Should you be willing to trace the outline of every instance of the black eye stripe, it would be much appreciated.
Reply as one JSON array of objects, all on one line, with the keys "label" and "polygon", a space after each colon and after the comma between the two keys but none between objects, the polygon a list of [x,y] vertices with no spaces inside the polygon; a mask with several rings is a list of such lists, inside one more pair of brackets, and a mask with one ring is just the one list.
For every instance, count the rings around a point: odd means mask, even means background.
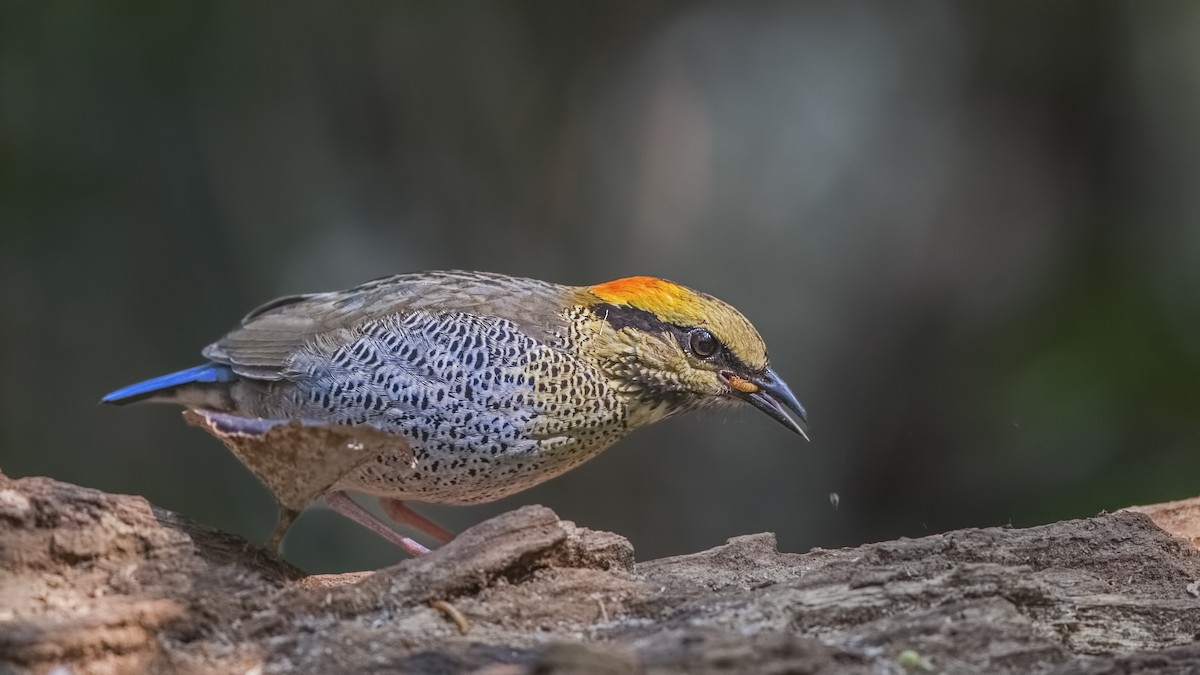
[{"label": "black eye stripe", "polygon": [[[590,307],[594,315],[605,320],[616,330],[627,328],[649,332],[667,333],[674,336],[681,349],[689,353],[694,353],[690,343],[691,331],[702,329],[711,332],[701,327],[687,327],[665,322],[650,312],[625,305],[619,305],[608,303],[600,303]],[[713,334],[717,347],[716,353],[708,357],[697,357],[707,359],[722,366],[740,372],[747,371],[747,366],[725,345]]]}]

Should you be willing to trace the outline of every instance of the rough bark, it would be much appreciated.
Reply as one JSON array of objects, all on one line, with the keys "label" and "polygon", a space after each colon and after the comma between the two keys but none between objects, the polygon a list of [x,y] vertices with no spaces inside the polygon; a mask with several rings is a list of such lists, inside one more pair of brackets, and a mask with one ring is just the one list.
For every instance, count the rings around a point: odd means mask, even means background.
[{"label": "rough bark", "polygon": [[635,564],[631,544],[617,535],[579,528],[542,507],[525,507],[480,524],[431,554],[374,573],[308,576],[255,545],[190,522],[136,497],[114,495],[42,478],[0,477],[0,672],[80,672],[463,672],[499,673],[754,672],[857,673],[921,672],[1106,673],[1200,671],[1200,554],[1192,545],[1200,502],[1182,502],[1026,529],[988,528],[800,554],[779,552],[772,534],[745,535],[709,551]]}]

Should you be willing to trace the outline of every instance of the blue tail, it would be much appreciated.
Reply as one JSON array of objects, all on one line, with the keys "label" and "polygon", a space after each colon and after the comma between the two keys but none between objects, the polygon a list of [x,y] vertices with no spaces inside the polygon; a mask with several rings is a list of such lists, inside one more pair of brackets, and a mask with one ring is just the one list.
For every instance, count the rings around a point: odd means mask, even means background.
[{"label": "blue tail", "polygon": [[235,381],[237,377],[228,366],[210,362],[206,364],[143,381],[117,390],[101,398],[102,403],[122,405],[143,400],[185,384],[227,382]]}]

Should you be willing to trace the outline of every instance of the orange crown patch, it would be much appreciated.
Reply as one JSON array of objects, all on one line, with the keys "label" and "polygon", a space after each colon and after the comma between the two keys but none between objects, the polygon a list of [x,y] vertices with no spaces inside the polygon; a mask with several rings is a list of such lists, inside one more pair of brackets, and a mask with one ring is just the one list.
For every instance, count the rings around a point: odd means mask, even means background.
[{"label": "orange crown patch", "polygon": [[646,276],[635,276],[615,280],[593,286],[589,290],[605,302],[627,305],[650,311],[659,316],[691,314],[696,301],[696,295],[693,291],[663,279]]}]

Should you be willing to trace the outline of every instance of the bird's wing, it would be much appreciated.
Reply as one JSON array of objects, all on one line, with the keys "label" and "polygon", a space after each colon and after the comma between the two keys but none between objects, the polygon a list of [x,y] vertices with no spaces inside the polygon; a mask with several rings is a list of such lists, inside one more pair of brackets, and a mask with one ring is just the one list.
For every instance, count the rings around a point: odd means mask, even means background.
[{"label": "bird's wing", "polygon": [[204,356],[212,361],[230,365],[237,374],[254,379],[282,380],[288,359],[301,347],[322,335],[358,326],[384,317],[415,312],[460,312],[502,317],[511,320],[533,337],[542,341],[552,341],[562,336],[564,301],[575,289],[534,280],[471,272],[429,272],[397,275],[374,280],[344,291],[288,296],[274,300],[255,309],[243,319],[240,326],[203,350]]}]

